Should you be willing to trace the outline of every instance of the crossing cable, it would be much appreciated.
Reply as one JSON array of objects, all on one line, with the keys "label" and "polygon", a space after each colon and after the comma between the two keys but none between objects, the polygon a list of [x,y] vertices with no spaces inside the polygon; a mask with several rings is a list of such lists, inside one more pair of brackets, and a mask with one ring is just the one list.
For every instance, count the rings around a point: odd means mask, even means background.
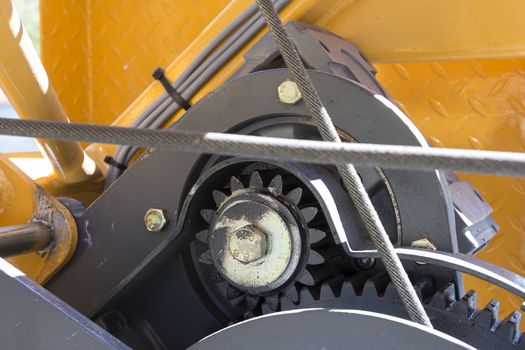
[{"label": "crossing cable", "polygon": [[[347,163],[338,163],[337,167],[345,187],[353,201],[360,216],[381,257],[387,271],[411,319],[416,322],[432,328],[432,325],[401,262],[367,193],[354,166]],[[279,50],[294,80],[297,84],[306,104],[321,135],[323,140],[338,143],[342,143],[335,127],[314,86],[296,49],[283,27],[278,13],[270,0],[256,0],[260,11]]]}]

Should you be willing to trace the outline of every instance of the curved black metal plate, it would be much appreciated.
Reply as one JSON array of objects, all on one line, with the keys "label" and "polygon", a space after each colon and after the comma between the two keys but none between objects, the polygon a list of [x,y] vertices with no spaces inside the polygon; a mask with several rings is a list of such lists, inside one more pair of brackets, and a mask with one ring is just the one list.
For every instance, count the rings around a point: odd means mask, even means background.
[{"label": "curved black metal plate", "polygon": [[403,319],[371,312],[353,310],[305,309],[296,311],[276,313],[242,322],[219,331],[207,337],[190,347],[193,350],[222,349],[249,349],[253,350],[280,349],[300,350],[315,349],[401,349],[406,350],[426,348],[431,349],[473,349],[472,347],[452,337],[440,332]]},{"label": "curved black metal plate", "polygon": [[[148,151],[85,212],[78,220],[80,236],[79,246],[70,263],[46,285],[51,291],[84,313],[93,314],[110,298],[130,282],[161,252],[168,247],[174,238],[178,210],[186,191],[196,179],[190,178],[201,155],[178,152]],[[277,99],[277,86],[289,77],[286,69],[276,69],[256,73],[235,80],[223,85],[199,101],[174,127],[180,129],[208,132],[225,132],[243,127],[255,116],[259,119],[292,116],[304,118],[305,122],[309,121],[308,113],[302,101],[294,105],[281,104]],[[359,142],[426,146],[425,140],[406,116],[382,96],[376,96],[365,88],[353,82],[329,74],[311,71],[310,75],[337,127],[346,132]],[[389,180],[398,203],[403,231],[403,245],[423,236],[428,237],[443,251],[457,252],[453,212],[439,172],[422,172],[389,170],[384,172]],[[163,208],[168,211],[171,222],[162,233],[150,233],[143,225],[143,214],[151,207]]]}]

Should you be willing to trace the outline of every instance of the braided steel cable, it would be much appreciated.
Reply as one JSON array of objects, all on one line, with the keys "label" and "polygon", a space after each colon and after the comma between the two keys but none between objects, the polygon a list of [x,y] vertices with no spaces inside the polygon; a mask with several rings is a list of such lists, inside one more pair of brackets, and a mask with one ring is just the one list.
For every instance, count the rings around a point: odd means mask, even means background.
[{"label": "braided steel cable", "polygon": [[429,148],[410,146],[328,142],[208,132],[207,133],[165,129],[160,130],[132,128],[38,120],[23,120],[0,118],[0,134],[6,135],[61,140],[123,145],[145,148],[156,148],[164,150],[259,158],[268,160],[291,161],[316,164],[352,163],[357,165],[423,171],[445,170],[511,176],[525,176],[525,153],[438,148]]},{"label": "braided steel cable", "polygon": [[[389,275],[394,284],[411,319],[416,322],[432,328],[432,325],[400,260],[365,189],[354,166],[350,164],[338,163],[337,167],[346,189],[351,197],[362,220],[379,253]],[[297,84],[306,104],[321,135],[323,140],[337,143],[341,143],[338,133],[314,86],[296,49],[283,27],[278,13],[270,0],[256,0],[260,11],[279,50],[294,80]]]}]

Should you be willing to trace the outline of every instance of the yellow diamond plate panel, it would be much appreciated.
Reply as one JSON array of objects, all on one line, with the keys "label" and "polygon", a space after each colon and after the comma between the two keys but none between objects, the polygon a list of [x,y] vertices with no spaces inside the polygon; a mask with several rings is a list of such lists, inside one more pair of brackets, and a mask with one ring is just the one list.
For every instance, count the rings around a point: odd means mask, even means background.
[{"label": "yellow diamond plate panel", "polygon": [[71,0],[65,1],[41,0],[42,59],[67,113],[72,121],[110,123],[152,82],[151,73],[158,66],[166,66],[186,48],[192,41],[224,7],[230,1],[226,0],[216,0],[207,2],[180,0],[136,0],[132,1],[110,0]]},{"label": "yellow diamond plate panel", "polygon": [[[175,60],[186,62],[188,58],[180,59],[179,55],[192,43],[196,53],[222,28],[254,1],[252,0],[137,0],[131,1],[109,0],[41,0],[41,43],[42,59],[68,115],[75,121],[110,123],[129,106],[152,81],[151,72],[158,66],[167,66]],[[284,12],[283,19],[301,21],[319,25],[357,44],[375,62],[411,61],[426,59],[525,56],[525,28],[522,24],[522,14],[525,9],[525,2],[518,0],[505,0],[505,5],[493,0],[442,0],[370,0],[366,1],[344,0],[292,0]],[[175,68],[166,72],[172,77]]]},{"label": "yellow diamond plate panel", "polygon": [[[377,65],[379,79],[424,134],[433,146],[490,150],[525,152],[525,60],[521,59],[508,60],[467,61]],[[470,180],[494,209],[494,216],[501,228],[500,232],[478,256],[478,257],[525,276],[525,179],[516,178],[463,174],[462,178]],[[519,310],[522,300],[494,286],[471,277],[466,277],[466,287],[479,291],[479,306],[486,305],[493,297],[501,301],[501,315],[506,316],[512,311]]]}]

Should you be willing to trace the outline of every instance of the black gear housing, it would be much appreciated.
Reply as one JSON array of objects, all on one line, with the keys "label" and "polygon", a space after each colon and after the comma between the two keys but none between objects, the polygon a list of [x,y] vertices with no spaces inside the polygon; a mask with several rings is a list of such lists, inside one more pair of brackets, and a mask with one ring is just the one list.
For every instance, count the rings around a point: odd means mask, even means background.
[{"label": "black gear housing", "polygon": [[[215,210],[213,191],[224,188],[231,176],[238,176],[245,187],[249,187],[251,175],[245,162],[214,172],[215,166],[233,160],[223,157],[153,150],[147,153],[119,178],[101,198],[77,218],[80,234],[92,233],[100,244],[90,246],[80,241],[78,252],[69,265],[48,284],[49,289],[79,309],[94,316],[105,328],[135,348],[184,348],[231,323],[262,314],[308,307],[345,308],[368,310],[408,318],[396,293],[386,276],[381,261],[357,261],[348,257],[342,250],[321,200],[307,191],[296,175],[278,168],[251,168],[261,172],[266,189],[276,174],[285,178],[286,193],[298,187],[303,189],[302,208],[315,207],[317,212],[306,225],[322,233],[302,248],[302,263],[288,281],[274,291],[255,297],[251,293],[223,284],[213,265],[200,261],[207,248],[197,235],[210,227],[201,214],[202,209]],[[362,167],[358,170],[394,244],[404,246],[421,237],[429,238],[441,251],[473,253],[485,246],[498,229],[491,217],[491,210],[474,189],[461,183],[453,174],[385,170]],[[343,139],[348,142],[365,142],[425,146],[426,142],[409,121],[388,99],[388,95],[375,78],[375,69],[354,45],[321,29],[297,23],[288,23],[287,29],[310,73]],[[197,103],[172,127],[190,130],[224,132],[303,139],[320,139],[302,102],[292,105],[279,104],[276,96],[277,86],[289,76],[268,34],[246,53],[244,64],[230,81]],[[427,265],[407,263],[406,268],[435,327],[472,345],[482,348],[507,348],[524,346],[519,328],[519,313],[514,313],[501,322],[498,318],[497,301],[478,311],[474,291],[463,295],[461,278],[455,272]],[[142,231],[133,219],[143,216],[144,206],[164,206],[173,220],[165,232],[154,237]],[[373,247],[360,223],[356,221],[346,236],[362,248]],[[96,283],[88,280],[84,272],[97,266],[100,256],[114,256],[115,263],[101,268],[101,278]],[[125,256],[104,251],[102,247],[113,247],[112,242],[124,242]],[[114,224],[126,232],[126,237],[95,234],[110,232]],[[349,217],[355,216],[352,207],[339,202],[335,204]],[[124,200],[127,208],[116,208],[109,219],[106,208]],[[322,257],[319,264],[307,264],[311,250]],[[134,197],[141,200],[129,201],[130,188]],[[144,188],[143,183],[155,184],[154,188]],[[467,232],[477,243],[463,237]]]}]

